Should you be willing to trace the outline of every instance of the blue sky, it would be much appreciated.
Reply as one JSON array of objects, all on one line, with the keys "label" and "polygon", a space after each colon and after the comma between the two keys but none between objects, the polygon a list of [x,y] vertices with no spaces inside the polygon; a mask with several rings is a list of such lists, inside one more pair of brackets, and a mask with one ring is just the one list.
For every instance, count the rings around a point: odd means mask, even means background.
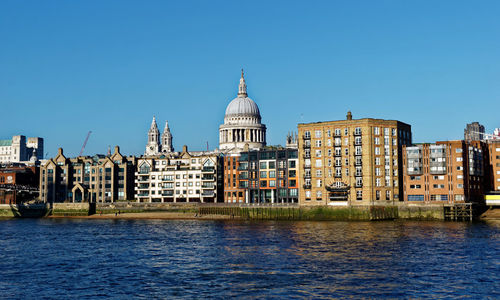
[{"label": "blue sky", "polygon": [[296,130],[297,123],[343,119],[349,109],[355,118],[369,117],[400,120],[412,125],[414,143],[463,138],[465,123],[479,120],[489,132],[500,125],[500,1],[174,1],[121,1],[0,1],[0,139],[17,134],[45,137],[46,152],[53,157],[61,146],[69,156],[77,155],[88,131],[93,131],[85,150],[85,154],[106,153],[108,145],[119,145],[125,154],[142,154],[152,117],[156,115],[161,130],[168,119],[174,138],[174,147],[180,150],[185,143],[193,151],[218,146],[218,127],[223,121],[225,106],[236,96],[241,67],[245,69],[249,96],[258,104],[268,131],[268,144],[283,144],[287,131]]}]

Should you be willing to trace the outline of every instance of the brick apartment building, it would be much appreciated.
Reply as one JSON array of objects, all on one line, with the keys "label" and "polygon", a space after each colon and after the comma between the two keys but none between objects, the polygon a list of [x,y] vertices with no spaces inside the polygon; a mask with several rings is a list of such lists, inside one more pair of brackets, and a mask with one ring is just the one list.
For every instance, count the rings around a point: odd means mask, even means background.
[{"label": "brick apartment building", "polygon": [[349,111],[346,120],[298,124],[299,146],[299,204],[304,205],[353,205],[386,204],[403,200],[401,183],[402,179],[402,146],[412,144],[411,126],[400,121],[365,118],[366,119],[353,119]]},{"label": "brick apartment building", "polygon": [[403,177],[404,201],[408,203],[482,203],[484,198],[484,170],[485,162],[484,158],[485,144],[480,142],[466,142],[462,140],[456,141],[441,141],[434,144],[421,144],[403,147]]}]

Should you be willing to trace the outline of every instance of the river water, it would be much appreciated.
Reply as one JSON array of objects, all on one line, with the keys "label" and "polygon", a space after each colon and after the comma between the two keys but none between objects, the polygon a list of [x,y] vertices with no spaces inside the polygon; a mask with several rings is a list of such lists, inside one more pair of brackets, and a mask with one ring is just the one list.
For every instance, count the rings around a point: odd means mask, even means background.
[{"label": "river water", "polygon": [[500,298],[500,223],[408,222],[305,222],[267,221],[135,220],[15,219],[0,221],[0,298],[53,298],[66,299],[70,297],[97,298],[212,298],[241,297],[253,299],[270,298],[441,298],[445,297]]}]

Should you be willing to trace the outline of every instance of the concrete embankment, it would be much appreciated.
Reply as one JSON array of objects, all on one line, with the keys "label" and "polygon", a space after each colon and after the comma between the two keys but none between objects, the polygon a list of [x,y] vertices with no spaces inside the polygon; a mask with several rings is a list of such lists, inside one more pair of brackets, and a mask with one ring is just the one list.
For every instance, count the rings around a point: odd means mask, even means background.
[{"label": "concrete embankment", "polygon": [[[380,205],[366,206],[316,206],[306,207],[294,205],[289,206],[273,205],[241,205],[221,204],[175,203],[148,203],[126,202],[110,203],[54,203],[45,215],[53,217],[72,217],[105,218],[110,217],[117,218],[134,218],[149,219],[153,218],[164,219],[224,219],[285,220],[336,220],[340,221],[349,220],[357,221],[370,220],[389,220],[400,219],[423,220],[445,220],[444,205],[396,205],[384,206]],[[0,217],[12,217],[21,216],[18,209],[11,205],[0,205]]]}]

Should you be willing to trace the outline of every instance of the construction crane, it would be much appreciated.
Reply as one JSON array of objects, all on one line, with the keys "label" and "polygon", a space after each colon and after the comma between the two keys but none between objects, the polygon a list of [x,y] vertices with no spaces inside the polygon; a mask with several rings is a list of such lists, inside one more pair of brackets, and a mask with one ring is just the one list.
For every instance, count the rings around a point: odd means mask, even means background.
[{"label": "construction crane", "polygon": [[83,144],[81,150],[79,154],[79,156],[82,156],[84,150],[90,136],[92,132],[93,131],[89,131]]}]

